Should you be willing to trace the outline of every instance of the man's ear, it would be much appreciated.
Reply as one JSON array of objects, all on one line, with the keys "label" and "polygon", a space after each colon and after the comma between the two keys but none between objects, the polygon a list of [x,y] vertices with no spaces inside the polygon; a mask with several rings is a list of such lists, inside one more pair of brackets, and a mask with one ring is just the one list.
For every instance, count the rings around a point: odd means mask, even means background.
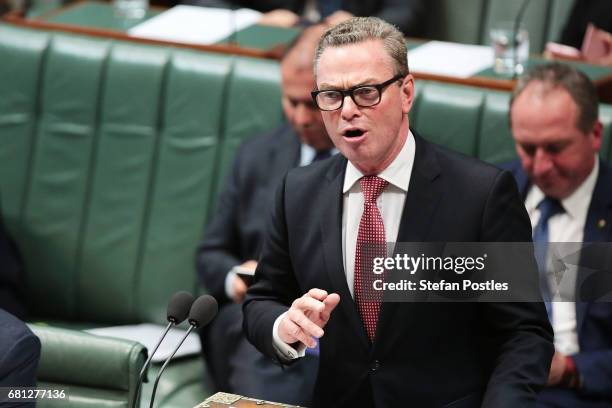
[{"label": "man's ear", "polygon": [[600,120],[597,120],[591,132],[592,139],[591,141],[593,150],[598,153],[601,147],[603,136],[603,125]]},{"label": "man's ear", "polygon": [[404,114],[408,114],[412,107],[414,100],[415,91],[414,90],[414,79],[412,74],[408,74],[404,79],[401,86],[402,110]]}]

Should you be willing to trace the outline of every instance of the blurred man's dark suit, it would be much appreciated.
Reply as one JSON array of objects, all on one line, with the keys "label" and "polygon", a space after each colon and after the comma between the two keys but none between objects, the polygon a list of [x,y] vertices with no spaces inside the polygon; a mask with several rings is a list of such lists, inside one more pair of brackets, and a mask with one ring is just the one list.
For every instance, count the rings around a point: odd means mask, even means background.
[{"label": "blurred man's dark suit", "polygon": [[[31,387],[36,385],[36,376],[40,353],[40,341],[19,318],[25,318],[26,312],[24,297],[25,288],[22,263],[16,246],[6,231],[0,215],[0,387],[18,386],[23,387]],[[0,406],[10,408],[15,407],[35,407],[35,402],[15,403],[0,403]]]},{"label": "blurred man's dark suit", "polygon": [[[541,394],[540,399],[548,407],[579,408],[595,408],[612,407],[612,302],[576,302],[577,333],[580,352],[573,356],[579,373],[583,378],[583,390],[579,392],[557,388],[548,388]],[[593,193],[584,228],[584,242],[612,242],[612,168],[601,160],[599,166],[599,172]],[[521,194],[525,199],[531,185],[519,161],[515,161],[504,167],[512,171],[516,179]]]},{"label": "blurred man's dark suit", "polygon": [[25,277],[22,262],[19,253],[15,244],[9,235],[3,223],[1,214],[0,216],[0,309],[3,309],[16,316],[22,319],[26,317],[25,296]]},{"label": "blurred man's dark suit", "polygon": [[267,220],[273,204],[274,192],[287,171],[299,164],[301,145],[298,136],[289,124],[285,124],[274,131],[254,137],[241,145],[236,154],[218,202],[218,206],[205,231],[205,237],[198,249],[197,266],[200,280],[204,286],[221,304],[219,314],[203,335],[204,353],[216,384],[216,388],[223,391],[238,390],[248,396],[271,400],[304,404],[310,400],[302,397],[311,393],[319,359],[312,356],[289,370],[284,370],[259,352],[247,341],[242,330],[242,314],[241,305],[233,303],[227,296],[224,288],[227,274],[233,267],[251,259],[257,260],[261,251]]},{"label": "blurred man's dark suit", "polygon": [[[29,329],[24,323],[4,310],[0,308],[0,387],[8,387],[12,386],[27,387],[32,387],[36,385],[36,375],[40,354],[40,341]],[[1,407],[34,407],[34,402],[19,404],[0,403]]]},{"label": "blurred man's dark suit", "polygon": [[[316,407],[396,407],[400,406],[466,408],[481,407],[509,408],[535,406],[535,392],[545,384],[553,351],[552,334],[543,303],[384,303],[381,308],[375,341],[371,346],[348,287],[343,265],[342,234],[342,191],[347,160],[340,155],[319,164],[291,170],[278,192],[273,215],[253,286],[249,290],[244,306],[245,324],[249,339],[268,356],[278,358],[272,339],[273,324],[280,314],[286,311],[291,302],[313,287],[340,294],[340,305],[333,311],[320,342],[320,366],[314,395]],[[531,227],[511,174],[449,151],[416,137],[416,155],[396,242],[531,241]],[[538,277],[536,272],[532,278],[536,289]]]}]

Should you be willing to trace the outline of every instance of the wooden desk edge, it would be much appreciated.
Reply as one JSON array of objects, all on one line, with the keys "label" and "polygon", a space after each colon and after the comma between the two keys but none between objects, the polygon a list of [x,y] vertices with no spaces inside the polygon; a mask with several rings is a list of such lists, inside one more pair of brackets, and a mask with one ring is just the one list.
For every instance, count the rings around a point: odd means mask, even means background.
[{"label": "wooden desk edge", "polygon": [[24,18],[17,13],[8,13],[1,19],[6,23],[27,28],[57,31],[103,38],[154,45],[175,47],[210,52],[251,57],[279,60],[282,54],[282,47],[277,46],[267,50],[262,50],[229,44],[229,45],[218,44],[204,45],[191,44],[169,41],[130,36],[124,33],[104,29],[90,28],[66,24],[52,23],[36,19],[28,20]]}]

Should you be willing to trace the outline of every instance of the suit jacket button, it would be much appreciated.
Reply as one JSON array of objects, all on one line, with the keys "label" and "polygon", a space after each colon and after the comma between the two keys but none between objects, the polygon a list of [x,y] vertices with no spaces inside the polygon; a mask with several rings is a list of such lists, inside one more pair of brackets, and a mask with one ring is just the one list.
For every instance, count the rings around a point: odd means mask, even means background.
[{"label": "suit jacket button", "polygon": [[380,362],[378,360],[374,360],[371,364],[370,368],[371,372],[375,372],[379,369],[380,365]]}]

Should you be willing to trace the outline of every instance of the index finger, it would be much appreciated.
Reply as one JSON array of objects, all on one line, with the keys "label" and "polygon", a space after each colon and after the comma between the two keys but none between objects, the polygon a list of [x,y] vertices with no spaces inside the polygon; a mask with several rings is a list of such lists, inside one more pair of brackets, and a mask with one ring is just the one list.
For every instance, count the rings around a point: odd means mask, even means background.
[{"label": "index finger", "polygon": [[315,288],[311,288],[307,293],[307,295],[316,299],[320,301],[322,301],[328,296],[328,292],[322,289]]}]

